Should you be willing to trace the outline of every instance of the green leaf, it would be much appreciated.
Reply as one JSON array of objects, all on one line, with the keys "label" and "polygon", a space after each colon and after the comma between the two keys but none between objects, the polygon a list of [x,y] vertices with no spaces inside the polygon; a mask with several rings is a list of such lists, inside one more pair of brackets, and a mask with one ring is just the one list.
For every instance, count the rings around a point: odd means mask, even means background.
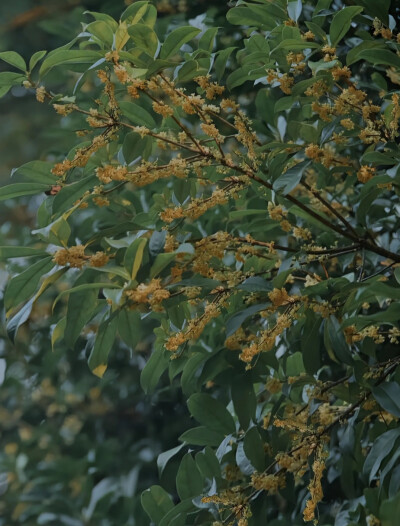
[{"label": "green leaf", "polygon": [[[236,286],[237,289],[242,290],[248,292],[260,292],[264,291],[268,292],[272,290],[272,283],[258,276],[254,276],[249,278],[248,278],[241,283]],[[266,211],[262,211],[263,215]]]},{"label": "green leaf", "polygon": [[19,73],[9,72],[1,72],[0,75],[0,88],[5,87],[10,87],[16,85],[21,85],[24,80],[26,80],[26,76]]},{"label": "green leaf", "polygon": [[25,72],[27,69],[26,64],[24,60],[21,55],[20,55],[14,51],[6,51],[0,53],[0,59],[17,68]]},{"label": "green leaf", "polygon": [[205,393],[196,393],[190,397],[187,403],[191,415],[201,424],[212,430],[225,434],[230,434],[235,432],[235,424],[233,418],[224,405],[220,401]]},{"label": "green leaf", "polygon": [[302,0],[296,0],[292,1],[289,1],[287,7],[288,14],[290,18],[296,22],[299,18],[301,14],[302,10]]},{"label": "green leaf", "polygon": [[200,29],[196,28],[192,26],[182,26],[172,31],[167,37],[161,48],[160,57],[162,59],[166,59],[172,56],[178,52],[183,45],[191,40],[200,33]]},{"label": "green leaf", "polygon": [[153,27],[156,19],[157,13],[155,7],[148,4],[150,2],[142,0],[135,2],[126,9],[121,16],[122,21],[128,20],[129,24],[136,24],[140,22],[145,24],[149,26],[149,27]]},{"label": "green leaf", "polygon": [[141,157],[143,160],[147,160],[151,153],[153,144],[151,137],[147,136],[142,138],[139,134],[135,132],[131,132],[126,135],[123,144],[122,150],[124,158],[128,165],[136,159]]},{"label": "green leaf", "polygon": [[270,304],[268,303],[263,303],[261,304],[253,305],[235,314],[227,320],[226,325],[226,334],[228,338],[230,336],[239,329],[246,319],[266,309]]},{"label": "green leaf", "polygon": [[113,30],[107,22],[98,20],[91,23],[86,27],[86,31],[90,33],[109,48],[111,48],[113,44],[114,35]]},{"label": "green leaf", "polygon": [[118,331],[120,336],[125,343],[129,347],[133,350],[135,349],[142,335],[142,327],[141,320],[139,312],[126,309],[120,311],[118,318]]},{"label": "green leaf", "polygon": [[2,201],[28,195],[32,195],[44,192],[50,189],[49,184],[37,183],[16,183],[10,185],[4,186],[0,188],[0,201]]},{"label": "green leaf", "polygon": [[75,205],[76,202],[82,197],[86,190],[93,188],[99,180],[92,174],[73,183],[65,185],[57,194],[54,199],[52,209],[53,214],[57,214],[58,215],[68,210]]},{"label": "green leaf", "polygon": [[218,28],[214,27],[209,27],[203,34],[199,40],[199,49],[202,49],[212,53],[214,45],[216,37],[218,33]]},{"label": "green leaf", "polygon": [[238,418],[240,425],[243,430],[247,430],[252,419],[255,419],[255,414],[257,405],[257,401],[255,396],[253,384],[247,376],[241,376],[236,378],[236,381],[233,381],[231,387],[231,396],[235,412]]},{"label": "green leaf", "polygon": [[35,298],[33,296],[26,304],[22,306],[20,310],[13,316],[7,322],[6,328],[8,336],[13,343],[15,342],[15,338],[18,330],[21,325],[27,321],[30,315]]},{"label": "green leaf", "polygon": [[176,486],[179,497],[183,500],[191,497],[195,497],[201,494],[203,487],[203,482],[202,477],[191,454],[187,453],[182,460],[179,467],[176,478]]},{"label": "green leaf", "polygon": [[128,32],[136,46],[146,52],[150,57],[154,57],[158,49],[159,43],[157,35],[154,30],[143,24],[136,24],[129,27]]},{"label": "green leaf", "polygon": [[286,363],[285,371],[287,376],[298,376],[303,373],[305,372],[305,370],[302,355],[300,352],[295,352],[295,353],[291,355],[287,358]]},{"label": "green leaf", "polygon": [[226,65],[230,57],[230,56],[235,49],[238,49],[235,47],[228,47],[228,48],[220,50],[216,53],[216,58],[214,63],[214,67],[217,77],[217,81],[220,82],[223,76],[225,71]]},{"label": "green leaf", "polygon": [[117,328],[118,319],[116,313],[114,313],[105,318],[99,326],[96,337],[95,343],[88,360],[88,364],[92,372],[98,376],[102,377],[107,367],[108,356],[115,341]]},{"label": "green leaf", "polygon": [[310,42],[300,39],[284,39],[274,48],[272,52],[278,49],[303,50],[301,49],[313,49],[321,47],[318,43],[314,42]]},{"label": "green leaf", "polygon": [[374,163],[385,166],[391,166],[396,165],[398,161],[391,156],[387,154],[377,151],[369,151],[364,154],[361,158],[361,163]]},{"label": "green leaf", "polygon": [[360,52],[364,50],[373,49],[384,49],[381,43],[374,39],[375,40],[370,40],[362,41],[359,45],[352,48],[348,52],[346,57],[346,61],[347,67],[351,65],[362,59]]},{"label": "green leaf", "polygon": [[119,103],[120,108],[124,117],[127,117],[130,121],[139,126],[144,126],[151,129],[155,127],[156,124],[151,114],[143,108],[137,104],[127,101]]},{"label": "green leaf", "polygon": [[166,231],[154,231],[151,236],[150,240],[149,241],[149,252],[152,257],[157,256],[163,249],[165,244],[166,236]]},{"label": "green leaf", "polygon": [[346,342],[343,332],[338,321],[335,316],[331,315],[325,322],[324,333],[324,341],[325,347],[330,357],[335,361],[340,361],[347,364],[353,364],[353,360],[351,355],[349,346]]},{"label": "green leaf", "polygon": [[197,374],[201,368],[201,365],[207,360],[208,356],[207,354],[201,352],[197,352],[190,356],[183,369],[181,379],[181,383],[182,391],[186,397],[196,391],[198,378],[199,375]]},{"label": "green leaf", "polygon": [[143,508],[150,518],[156,525],[160,524],[160,523],[163,518],[170,510],[174,508],[174,505],[170,497],[166,491],[161,487],[157,485],[153,485],[148,489],[144,491],[141,495],[141,503]]},{"label": "green leaf", "polygon": [[184,444],[181,444],[177,446],[162,453],[158,455],[157,460],[157,465],[159,473],[160,478],[165,468],[168,463],[184,446]]},{"label": "green leaf", "polygon": [[248,430],[245,436],[244,441],[244,452],[246,456],[250,461],[254,468],[261,472],[265,469],[265,456],[264,445],[259,432],[255,426]]},{"label": "green leaf", "polygon": [[[252,5],[251,7],[243,7],[241,6],[235,7],[229,10],[226,16],[227,19],[230,24],[242,26],[245,25],[257,27],[263,30],[272,30],[276,25],[276,21],[270,14],[266,8],[268,6],[256,6]],[[286,17],[286,12],[282,11]]]},{"label": "green leaf", "polygon": [[391,452],[395,445],[397,440],[400,436],[400,427],[386,432],[380,435],[374,442],[371,449],[368,454],[363,467],[363,473],[369,477],[369,482],[370,484],[378,472],[383,461]]},{"label": "green leaf", "polygon": [[29,70],[30,72],[34,69],[37,64],[47,53],[46,49],[41,51],[38,51],[34,53],[30,59],[29,64]]},{"label": "green leaf", "polygon": [[206,75],[208,73],[208,69],[201,68],[197,60],[189,60],[184,63],[179,69],[177,78],[179,82],[187,82],[198,76]]},{"label": "green leaf", "polygon": [[318,371],[321,366],[320,345],[320,327],[322,321],[320,317],[309,311],[307,311],[305,324],[300,339],[300,344],[303,357],[304,366],[307,373],[314,374]]},{"label": "green leaf", "polygon": [[57,323],[52,331],[51,336],[51,344],[53,352],[55,351],[57,342],[61,341],[63,338],[65,333],[66,323],[66,318],[64,315]]},{"label": "green leaf", "polygon": [[20,179],[25,180],[32,181],[36,183],[42,183],[43,185],[47,185],[47,189],[49,189],[49,185],[53,185],[58,183],[58,178],[50,172],[53,166],[53,163],[37,160],[39,161],[32,161],[28,162],[17,168],[12,170],[11,175],[12,179]]},{"label": "green leaf", "polygon": [[278,192],[280,191],[284,195],[288,194],[292,190],[298,185],[302,178],[304,172],[310,164],[310,161],[303,161],[288,169],[280,176],[274,181],[273,185],[273,189]]},{"label": "green leaf", "polygon": [[379,404],[382,407],[387,411],[395,416],[400,417],[400,385],[396,382],[385,382],[377,386],[372,389],[372,393],[375,399]]},{"label": "green leaf", "polygon": [[32,247],[5,246],[0,246],[0,260],[4,260],[10,258],[28,257],[39,256],[45,256],[48,254],[44,250],[32,248]]},{"label": "green leaf", "polygon": [[363,59],[373,64],[380,64],[392,66],[396,68],[400,68],[400,57],[394,53],[386,49],[368,49],[360,52],[358,56]]},{"label": "green leaf", "polygon": [[162,272],[175,258],[176,257],[175,253],[162,253],[157,255],[155,260],[150,270],[150,279],[152,279]]},{"label": "green leaf", "polygon": [[69,289],[64,290],[58,294],[56,298],[53,303],[53,310],[58,302],[63,296],[89,290],[94,289],[98,291],[103,288],[121,288],[119,284],[109,283],[100,282],[98,283],[86,283],[78,285]]},{"label": "green leaf", "polygon": [[141,373],[140,379],[140,383],[142,388],[145,392],[147,394],[154,391],[154,390],[157,385],[160,378],[164,372],[168,368],[169,362],[169,358],[165,354],[165,352],[161,349],[156,349],[152,354],[146,364]]},{"label": "green leaf", "polygon": [[398,526],[398,519],[400,515],[400,492],[391,498],[383,501],[380,507],[379,512],[379,517],[381,526]]},{"label": "green leaf", "polygon": [[126,251],[124,259],[124,266],[130,274],[131,280],[135,280],[137,274],[141,265],[143,258],[144,253],[144,249],[147,243],[147,238],[138,238],[130,245]]},{"label": "green leaf", "polygon": [[363,8],[358,6],[353,6],[349,7],[346,7],[337,12],[333,18],[330,28],[330,34],[331,44],[334,48],[346,34],[350,28],[352,20],[356,15],[360,14],[363,10]]},{"label": "green leaf", "polygon": [[[89,289],[77,292],[69,296],[67,305],[66,324],[64,339],[66,344],[69,348],[72,348],[84,327],[94,315],[95,312],[98,306],[98,289]],[[87,275],[85,272],[74,284],[78,286],[87,282],[87,280],[93,279],[94,274]]]},{"label": "green leaf", "polygon": [[217,447],[224,440],[224,436],[221,432],[213,430],[205,426],[199,426],[190,429],[184,432],[178,439],[183,442],[191,445],[206,446]]},{"label": "green leaf", "polygon": [[42,79],[53,67],[61,65],[80,64],[92,64],[104,57],[104,53],[92,50],[81,50],[59,49],[48,55],[42,64],[39,71],[39,75]]},{"label": "green leaf", "polygon": [[11,308],[17,306],[22,302],[34,294],[41,278],[51,270],[55,266],[52,256],[48,256],[38,261],[18,275],[12,278],[7,287],[4,298],[5,307],[7,311]]},{"label": "green leaf", "polygon": [[184,500],[178,504],[165,515],[159,525],[160,526],[186,526],[186,520],[187,514],[195,509],[192,498]]},{"label": "green leaf", "polygon": [[206,478],[212,479],[217,478],[221,476],[221,468],[217,458],[213,450],[207,445],[203,451],[197,453],[195,457],[197,466],[201,474]]}]

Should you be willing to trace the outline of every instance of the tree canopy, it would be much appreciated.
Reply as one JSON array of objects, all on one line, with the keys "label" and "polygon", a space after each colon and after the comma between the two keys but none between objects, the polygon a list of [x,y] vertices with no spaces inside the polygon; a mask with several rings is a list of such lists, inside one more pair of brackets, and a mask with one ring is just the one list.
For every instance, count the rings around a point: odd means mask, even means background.
[{"label": "tree canopy", "polygon": [[36,214],[35,225],[8,239],[0,249],[10,276],[3,296],[7,333],[17,352],[5,373],[3,452],[0,456],[5,502],[3,524],[115,524],[279,526],[312,522],[327,526],[396,526],[400,507],[400,371],[400,245],[399,182],[400,56],[399,9],[394,1],[255,1],[198,5],[199,13],[181,8],[166,17],[160,2],[134,1],[116,19],[102,11],[85,12],[81,32],[59,48],[36,52],[27,60],[14,50],[0,53],[9,70],[0,73],[0,96],[21,87],[55,112],[53,118],[64,135],[59,148],[53,139],[44,155],[13,170],[12,183],[0,188],[0,199],[12,204],[22,199]]}]

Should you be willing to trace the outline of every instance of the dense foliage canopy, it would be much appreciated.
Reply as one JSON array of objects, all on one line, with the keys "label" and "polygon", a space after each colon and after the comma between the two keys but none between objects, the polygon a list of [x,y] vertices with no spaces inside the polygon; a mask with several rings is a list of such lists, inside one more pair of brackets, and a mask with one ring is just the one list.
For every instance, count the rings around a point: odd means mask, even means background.
[{"label": "dense foliage canopy", "polygon": [[[400,24],[397,2],[256,0],[227,6],[224,1],[200,15],[181,12],[164,17],[150,1],[133,1],[117,20],[103,12],[86,12],[82,30],[68,43],[49,52],[38,51],[27,61],[13,50],[0,53],[11,70],[0,73],[0,95],[21,86],[60,116],[59,127],[68,133],[68,151],[53,146],[40,160],[31,161],[12,172],[12,183],[0,189],[1,200],[26,199],[37,212],[35,228],[25,233],[22,247],[10,242],[0,249],[11,276],[4,293],[7,334],[20,354],[5,374],[3,453],[0,457],[5,524],[154,524],[162,526],[296,524],[396,526],[400,510],[400,355],[399,121],[400,117]],[[157,459],[159,482],[155,486],[154,456],[162,450]]]}]

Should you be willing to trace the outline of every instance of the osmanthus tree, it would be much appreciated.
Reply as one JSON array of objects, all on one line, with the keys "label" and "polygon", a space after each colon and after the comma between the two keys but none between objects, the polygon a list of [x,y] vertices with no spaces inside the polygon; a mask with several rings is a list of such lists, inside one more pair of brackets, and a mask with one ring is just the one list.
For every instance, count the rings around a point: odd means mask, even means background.
[{"label": "osmanthus tree", "polygon": [[[85,340],[89,367],[98,378],[113,374],[106,364],[119,339],[135,349],[142,326],[153,349],[139,380],[145,393],[154,391],[165,372],[180,385],[193,421],[173,448],[158,456],[160,474],[177,458],[176,491],[153,485],[142,494],[142,504],[154,525],[281,525],[312,521],[327,525],[395,526],[400,508],[400,400],[399,351],[400,284],[399,195],[400,42],[396,1],[240,1],[229,9],[223,34],[206,18],[188,20],[185,25],[158,25],[156,8],[150,2],[136,1],[125,10],[119,22],[101,13],[89,13],[93,20],[68,44],[49,53],[35,53],[28,66],[16,52],[1,53],[0,57],[20,71],[0,74],[3,95],[13,85],[23,85],[62,116],[62,125],[76,131],[79,140],[65,156],[28,163],[13,173],[14,183],[1,189],[2,200],[45,192],[30,246],[1,248],[3,258],[30,257],[23,271],[11,279],[5,292],[8,332],[12,340],[37,303],[50,300],[57,320],[51,335],[53,349],[81,351]],[[75,71],[76,85],[73,94],[51,89],[59,69]]]}]

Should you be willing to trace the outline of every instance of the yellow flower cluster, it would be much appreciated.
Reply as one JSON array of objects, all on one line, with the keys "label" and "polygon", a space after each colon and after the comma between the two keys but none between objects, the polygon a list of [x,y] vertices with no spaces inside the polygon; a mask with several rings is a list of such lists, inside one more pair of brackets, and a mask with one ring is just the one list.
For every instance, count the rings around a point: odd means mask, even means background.
[{"label": "yellow flower cluster", "polygon": [[[248,364],[246,368],[250,368],[250,364],[254,357],[262,352],[268,351],[272,349],[278,336],[287,328],[291,326],[292,322],[292,318],[286,314],[282,314],[277,317],[275,326],[271,330],[262,331],[256,341],[255,341],[249,346],[244,348],[239,356],[241,360]],[[281,301],[281,296],[280,294],[276,296],[276,301]],[[273,289],[278,291],[280,293],[279,289]]]},{"label": "yellow flower cluster", "polygon": [[127,180],[126,177],[128,171],[127,167],[123,166],[106,165],[106,166],[95,168],[96,175],[101,182],[105,184],[109,183],[113,181],[122,181]]},{"label": "yellow flower cluster", "polygon": [[321,458],[317,458],[313,463],[312,467],[314,475],[308,487],[310,493],[310,497],[306,503],[306,507],[303,512],[304,521],[308,522],[315,519],[315,511],[317,504],[321,501],[323,497],[323,493],[321,481],[323,473],[325,469],[325,465]]},{"label": "yellow flower cluster", "polygon": [[285,476],[282,474],[273,474],[257,473],[253,473],[251,477],[251,484],[256,490],[260,490],[267,491],[269,495],[277,494],[278,490],[285,487]]},{"label": "yellow flower cluster", "polygon": [[220,260],[224,257],[225,252],[231,241],[231,236],[226,232],[220,231],[195,243],[195,254],[192,268],[194,272],[198,273],[206,277],[213,277],[214,271],[210,264],[210,260],[214,257]]},{"label": "yellow flower cluster", "polygon": [[214,190],[210,197],[204,199],[198,198],[192,200],[189,206],[184,208],[180,206],[165,209],[164,211],[160,213],[160,218],[167,223],[171,222],[175,219],[185,217],[192,219],[196,219],[205,213],[210,209],[218,205],[222,205],[227,203],[229,198],[238,198],[238,184],[229,188]]},{"label": "yellow flower cluster", "polygon": [[225,88],[219,85],[215,82],[210,82],[210,75],[206,76],[199,76],[194,79],[199,85],[203,89],[204,89],[206,94],[206,98],[211,100],[220,95],[224,92]]},{"label": "yellow flower cluster", "polygon": [[101,267],[107,264],[109,260],[109,256],[102,251],[98,251],[93,255],[85,255],[85,247],[81,245],[60,249],[53,255],[53,261],[60,266],[68,266],[81,269],[87,262],[93,267]]},{"label": "yellow flower cluster", "polygon": [[66,116],[68,115],[78,107],[73,104],[53,104],[53,107],[54,109],[59,115]]},{"label": "yellow flower cluster", "polygon": [[206,303],[204,314],[189,321],[188,326],[185,330],[177,333],[168,338],[165,344],[165,348],[170,351],[175,351],[184,343],[190,340],[195,340],[199,338],[207,324],[214,318],[218,317],[220,314],[220,305],[216,302],[214,303]]},{"label": "yellow flower cluster", "polygon": [[62,176],[71,169],[75,167],[82,167],[86,165],[92,154],[97,151],[103,147],[107,144],[107,140],[102,134],[93,138],[92,143],[88,147],[82,148],[77,149],[74,156],[72,160],[65,159],[63,162],[55,164],[52,170],[53,175]]},{"label": "yellow flower cluster", "polygon": [[102,251],[97,251],[94,255],[90,256],[90,266],[95,267],[101,267],[105,266],[108,262],[109,260],[109,256],[105,253]]},{"label": "yellow flower cluster", "polygon": [[361,166],[357,173],[357,177],[360,182],[365,183],[367,182],[374,176],[376,172],[376,168],[365,165],[364,165],[362,166]]},{"label": "yellow flower cluster", "polygon": [[157,278],[158,279],[153,279],[147,284],[143,283],[139,284],[136,289],[126,290],[125,295],[130,301],[139,304],[149,304],[154,312],[163,310],[162,305],[162,301],[170,297],[170,292],[164,288],[161,283],[161,279]]},{"label": "yellow flower cluster", "polygon": [[78,245],[67,248],[60,249],[55,253],[53,257],[53,261],[57,264],[61,266],[68,266],[72,267],[81,269],[90,257],[85,255],[85,247],[82,245]]}]

